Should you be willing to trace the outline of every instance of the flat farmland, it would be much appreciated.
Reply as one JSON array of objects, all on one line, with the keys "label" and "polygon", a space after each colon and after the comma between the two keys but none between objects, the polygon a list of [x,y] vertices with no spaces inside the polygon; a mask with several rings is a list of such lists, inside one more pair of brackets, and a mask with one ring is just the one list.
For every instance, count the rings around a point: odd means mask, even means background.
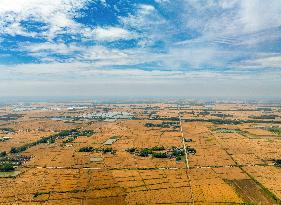
[{"label": "flat farmland", "polygon": [[[0,142],[0,153],[6,152],[0,158],[1,166],[8,163],[12,163],[14,170],[8,172],[0,171],[0,204],[127,204],[276,204],[280,203],[281,193],[280,184],[281,170],[277,162],[281,158],[279,128],[280,109],[275,105],[268,109],[262,110],[265,105],[227,104],[204,105],[182,104],[117,104],[79,105],[77,109],[64,104],[47,104],[41,105],[32,105],[40,108],[44,105],[44,110],[26,110],[19,112],[11,108],[3,109],[1,114],[22,114],[18,119],[2,122],[0,126],[0,137],[3,136]],[[268,121],[260,118],[270,118],[275,115],[275,120]]]}]

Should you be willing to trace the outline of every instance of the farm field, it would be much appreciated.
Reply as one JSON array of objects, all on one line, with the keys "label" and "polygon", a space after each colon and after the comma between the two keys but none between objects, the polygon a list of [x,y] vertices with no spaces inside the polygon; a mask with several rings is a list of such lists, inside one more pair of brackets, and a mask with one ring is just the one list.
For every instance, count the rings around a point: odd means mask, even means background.
[{"label": "farm field", "polygon": [[274,104],[249,104],[235,103],[197,104],[186,102],[182,103],[166,102],[168,103],[126,104],[105,104],[83,103],[68,104],[64,103],[47,103],[24,105],[9,105],[2,108],[0,114],[5,117],[0,123],[0,204],[83,204],[87,205],[94,204],[198,204],[280,204],[281,194],[281,106]]}]

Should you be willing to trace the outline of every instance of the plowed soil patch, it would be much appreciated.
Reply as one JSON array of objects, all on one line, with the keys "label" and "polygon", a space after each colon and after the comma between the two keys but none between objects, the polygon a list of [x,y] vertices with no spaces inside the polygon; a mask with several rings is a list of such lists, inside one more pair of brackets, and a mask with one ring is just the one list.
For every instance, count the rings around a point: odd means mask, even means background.
[{"label": "plowed soil patch", "polygon": [[243,200],[244,202],[249,203],[257,204],[270,205],[277,204],[275,200],[273,199],[261,188],[252,180],[248,179],[245,179],[241,180],[229,180],[227,181],[230,185],[234,187],[236,191],[240,196]]}]

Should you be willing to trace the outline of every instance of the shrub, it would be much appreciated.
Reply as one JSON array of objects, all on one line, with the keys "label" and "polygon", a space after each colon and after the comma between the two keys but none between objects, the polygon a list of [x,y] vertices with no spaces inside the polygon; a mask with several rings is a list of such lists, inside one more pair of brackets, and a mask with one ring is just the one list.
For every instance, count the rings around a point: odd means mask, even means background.
[{"label": "shrub", "polygon": [[151,153],[152,155],[152,150],[148,148],[145,148],[141,150],[139,155],[143,157],[146,157],[150,155]]},{"label": "shrub", "polygon": [[136,150],[136,148],[132,147],[134,148],[129,148],[125,150],[130,153],[134,153]]},{"label": "shrub", "polygon": [[79,151],[80,152],[93,152],[95,149],[92,147],[82,147],[84,148],[80,148]]},{"label": "shrub", "polygon": [[197,151],[193,148],[187,148],[187,152],[194,155],[196,152]]},{"label": "shrub", "polygon": [[10,151],[12,153],[17,153],[18,151],[16,147],[12,147]]},{"label": "shrub", "polygon": [[176,157],[180,156],[184,156],[185,154],[183,149],[179,149],[175,148],[177,149],[173,149],[173,156]]},{"label": "shrub", "polygon": [[10,151],[12,153],[18,153],[22,152],[26,150],[30,147],[28,143],[27,145],[24,145],[20,147],[12,147]]},{"label": "shrub", "polygon": [[147,123],[146,122],[145,127],[153,127],[156,126],[152,123]]},{"label": "shrub", "polygon": [[51,144],[55,143],[55,139],[53,138],[49,139],[47,142],[49,143],[47,144]]},{"label": "shrub", "polygon": [[0,172],[8,172],[16,170],[15,169],[12,163],[6,162],[5,163],[0,165]]},{"label": "shrub", "polygon": [[4,152],[0,152],[0,157],[5,157],[7,155],[6,151],[2,151]]},{"label": "shrub", "polygon": [[50,194],[50,192],[36,192],[33,196],[33,198],[36,198],[42,195],[46,194]]},{"label": "shrub", "polygon": [[112,153],[113,151],[113,149],[111,148],[105,148],[101,150],[103,153]]},{"label": "shrub", "polygon": [[181,156],[177,156],[176,159],[176,161],[181,161],[182,157],[181,159]]},{"label": "shrub", "polygon": [[281,167],[281,159],[277,159],[279,160],[275,160],[275,165]]},{"label": "shrub", "polygon": [[279,135],[281,135],[281,127],[272,127],[268,128],[268,130]]},{"label": "shrub", "polygon": [[65,143],[69,143],[74,141],[76,139],[74,137],[70,137],[63,142]]},{"label": "shrub", "polygon": [[0,131],[7,132],[13,132],[15,131],[11,128],[0,128]]},{"label": "shrub", "polygon": [[78,130],[76,129],[72,129],[70,130],[64,130],[58,133],[57,136],[61,137],[65,137],[71,135],[77,134],[78,132]]},{"label": "shrub", "polygon": [[167,158],[168,157],[166,153],[153,153],[152,156],[156,158]]}]

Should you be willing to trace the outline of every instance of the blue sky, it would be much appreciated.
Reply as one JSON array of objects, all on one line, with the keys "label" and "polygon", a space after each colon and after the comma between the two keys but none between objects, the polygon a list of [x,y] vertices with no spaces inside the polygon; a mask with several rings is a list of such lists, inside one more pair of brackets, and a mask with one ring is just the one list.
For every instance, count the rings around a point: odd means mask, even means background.
[{"label": "blue sky", "polygon": [[13,95],[98,95],[106,93],[106,95],[160,95],[243,96],[281,96],[281,0],[131,0],[0,0],[0,95],[4,96]]}]

